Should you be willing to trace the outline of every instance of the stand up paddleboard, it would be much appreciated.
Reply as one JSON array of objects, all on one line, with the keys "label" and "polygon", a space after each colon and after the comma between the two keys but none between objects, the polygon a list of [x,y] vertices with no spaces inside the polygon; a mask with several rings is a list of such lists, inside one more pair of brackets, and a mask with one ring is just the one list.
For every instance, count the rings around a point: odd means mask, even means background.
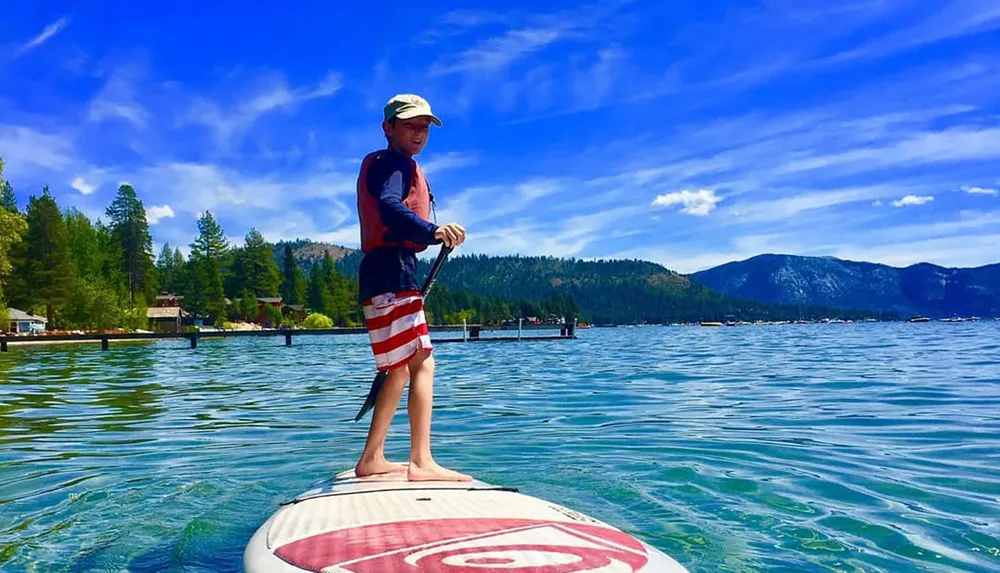
[{"label": "stand up paddleboard", "polygon": [[481,482],[408,482],[404,474],[357,478],[352,470],[287,502],[255,532],[244,552],[244,570],[248,573],[382,573],[411,572],[484,573],[492,570],[525,573],[687,573],[686,569],[664,553],[607,524],[573,510],[505,488]]}]

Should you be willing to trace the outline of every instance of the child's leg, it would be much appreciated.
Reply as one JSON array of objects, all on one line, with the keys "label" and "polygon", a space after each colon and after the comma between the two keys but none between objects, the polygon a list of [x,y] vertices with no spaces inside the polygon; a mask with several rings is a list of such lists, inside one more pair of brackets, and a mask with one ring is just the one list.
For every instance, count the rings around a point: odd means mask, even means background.
[{"label": "child's leg", "polygon": [[470,481],[471,477],[439,466],[432,458],[430,444],[430,436],[433,395],[434,360],[429,351],[421,349],[409,362],[410,386],[408,401],[408,411],[411,434],[411,449],[408,476],[408,480],[419,481],[442,480],[449,481]]},{"label": "child's leg", "polygon": [[408,368],[404,366],[390,371],[376,398],[372,419],[365,447],[360,459],[355,468],[355,474],[359,477],[371,475],[405,471],[404,465],[387,461],[384,454],[384,446],[388,430],[409,376]]}]

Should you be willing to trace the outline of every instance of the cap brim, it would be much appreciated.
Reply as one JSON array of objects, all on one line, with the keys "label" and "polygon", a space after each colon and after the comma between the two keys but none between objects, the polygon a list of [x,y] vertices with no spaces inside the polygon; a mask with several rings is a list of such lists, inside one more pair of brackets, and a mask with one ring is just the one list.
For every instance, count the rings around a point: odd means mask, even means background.
[{"label": "cap brim", "polygon": [[411,119],[419,117],[428,117],[431,121],[431,122],[440,127],[442,124],[441,120],[432,114],[428,114],[424,112],[418,110],[411,112],[400,112],[395,116],[399,119]]}]

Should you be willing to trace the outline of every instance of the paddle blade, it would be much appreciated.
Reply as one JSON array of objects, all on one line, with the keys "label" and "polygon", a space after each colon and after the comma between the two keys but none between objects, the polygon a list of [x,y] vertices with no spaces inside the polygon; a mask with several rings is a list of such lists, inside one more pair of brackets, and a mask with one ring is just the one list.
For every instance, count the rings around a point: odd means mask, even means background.
[{"label": "paddle blade", "polygon": [[387,377],[388,371],[380,370],[377,374],[373,381],[369,392],[363,405],[355,418],[356,422],[360,420],[370,409],[374,407],[378,394]]}]

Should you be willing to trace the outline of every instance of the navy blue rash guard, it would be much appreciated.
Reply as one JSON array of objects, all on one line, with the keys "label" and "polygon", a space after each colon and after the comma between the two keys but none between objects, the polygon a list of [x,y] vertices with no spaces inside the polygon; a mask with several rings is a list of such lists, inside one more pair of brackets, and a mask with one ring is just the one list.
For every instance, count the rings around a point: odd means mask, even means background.
[{"label": "navy blue rash guard", "polygon": [[[409,193],[412,179],[412,167],[409,158],[390,149],[380,151],[369,164],[366,174],[366,189],[379,199],[379,214],[382,221],[390,230],[385,235],[385,240],[394,242],[407,240],[415,243],[429,245],[442,243],[434,235],[438,227],[434,224],[424,220],[402,203]],[[375,296],[387,293],[396,293],[407,290],[419,290],[416,251],[402,246],[388,246],[377,248],[364,255],[360,266],[358,302],[362,303]]]}]

